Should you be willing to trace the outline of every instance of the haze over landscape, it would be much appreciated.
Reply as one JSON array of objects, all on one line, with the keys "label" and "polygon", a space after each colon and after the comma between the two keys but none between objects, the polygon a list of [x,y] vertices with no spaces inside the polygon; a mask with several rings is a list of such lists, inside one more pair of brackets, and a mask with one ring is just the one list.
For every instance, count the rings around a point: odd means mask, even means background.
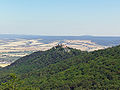
[{"label": "haze over landscape", "polygon": [[0,0],[0,90],[120,90],[120,0]]}]

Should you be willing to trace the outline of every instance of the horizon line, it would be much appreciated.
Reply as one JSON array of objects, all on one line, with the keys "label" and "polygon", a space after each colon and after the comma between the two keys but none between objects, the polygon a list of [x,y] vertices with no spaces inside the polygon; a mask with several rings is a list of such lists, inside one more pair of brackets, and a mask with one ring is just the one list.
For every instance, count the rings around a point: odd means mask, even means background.
[{"label": "horizon line", "polygon": [[67,37],[65,36],[77,37],[81,36],[88,37],[120,37],[120,35],[52,35],[40,34],[42,35],[38,34],[13,34],[7,33],[4,33],[0,34],[1,35],[16,35],[20,36],[18,35],[31,36],[52,36],[50,37],[54,36],[58,36],[62,37],[64,36]]}]

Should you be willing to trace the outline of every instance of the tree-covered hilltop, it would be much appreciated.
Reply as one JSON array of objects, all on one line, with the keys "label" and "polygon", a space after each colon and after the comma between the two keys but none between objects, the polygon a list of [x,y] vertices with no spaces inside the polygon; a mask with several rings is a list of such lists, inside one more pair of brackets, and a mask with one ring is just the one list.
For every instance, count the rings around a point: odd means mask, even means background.
[{"label": "tree-covered hilltop", "polygon": [[[26,56],[18,60],[9,66],[0,70],[0,75],[1,85],[0,87],[4,90],[8,89],[9,90],[8,88],[14,88],[14,90],[90,90],[119,90],[120,88],[120,46],[118,46],[102,50],[100,50],[92,52],[83,52],[79,50],[74,49],[60,45],[56,46],[51,49],[46,51],[42,51],[36,52],[28,56]],[[11,74],[16,78],[10,77],[12,78],[8,78],[12,75],[8,73],[14,73],[16,74]],[[11,82],[14,81],[14,83]]]},{"label": "tree-covered hilltop", "polygon": [[45,51],[39,51],[31,54],[27,56],[23,57],[19,59],[15,62],[13,63],[9,66],[4,68],[4,69],[11,70],[9,71],[13,70],[13,72],[20,73],[25,73],[30,71],[35,70],[46,67],[47,66],[51,64],[54,64],[58,62],[74,56],[76,56],[80,54],[82,55],[87,52],[81,52],[80,50],[74,49],[67,47],[64,45],[58,45],[54,47],[49,50]]}]

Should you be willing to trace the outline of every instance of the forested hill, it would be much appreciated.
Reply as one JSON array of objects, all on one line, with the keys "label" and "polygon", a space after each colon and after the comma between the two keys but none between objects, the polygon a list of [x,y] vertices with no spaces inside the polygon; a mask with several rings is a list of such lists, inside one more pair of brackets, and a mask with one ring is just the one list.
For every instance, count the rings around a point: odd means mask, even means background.
[{"label": "forested hill", "polygon": [[[14,63],[7,67],[0,70],[0,74],[1,86],[2,89],[5,90],[9,88],[17,90],[119,90],[120,88],[120,46],[118,46],[102,50],[95,51],[91,52],[84,52],[74,49],[67,47],[59,46],[59,45],[47,51],[37,52],[30,55],[22,58],[18,60]],[[15,73],[9,75],[10,72]]]},{"label": "forested hill", "polygon": [[18,72],[23,73],[28,72],[34,69],[35,70],[46,67],[47,66],[51,64],[54,64],[65,59],[75,56],[80,55],[82,55],[87,52],[82,52],[79,50],[70,48],[64,45],[58,45],[54,47],[49,50],[45,51],[39,51],[32,54],[26,56],[19,59],[15,62],[11,64],[11,65],[4,68],[4,69],[12,71],[10,70],[13,70],[15,72],[20,73]]}]

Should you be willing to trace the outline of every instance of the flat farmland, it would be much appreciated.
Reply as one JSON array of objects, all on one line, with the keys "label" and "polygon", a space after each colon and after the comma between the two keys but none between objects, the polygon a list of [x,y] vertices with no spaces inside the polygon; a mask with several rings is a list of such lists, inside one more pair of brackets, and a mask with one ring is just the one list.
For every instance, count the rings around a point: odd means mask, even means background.
[{"label": "flat farmland", "polygon": [[107,46],[99,45],[94,42],[93,42],[90,40],[57,40],[47,41],[45,42],[44,40],[40,39],[1,39],[0,42],[0,63],[2,67],[8,65],[13,62],[20,58],[21,57],[25,56],[37,51],[44,51],[49,49],[59,44],[63,44],[69,47],[79,49],[83,51],[92,51],[96,50],[103,49],[107,48]]},{"label": "flat farmland", "polygon": [[0,64],[0,67],[5,67],[11,64]]}]

